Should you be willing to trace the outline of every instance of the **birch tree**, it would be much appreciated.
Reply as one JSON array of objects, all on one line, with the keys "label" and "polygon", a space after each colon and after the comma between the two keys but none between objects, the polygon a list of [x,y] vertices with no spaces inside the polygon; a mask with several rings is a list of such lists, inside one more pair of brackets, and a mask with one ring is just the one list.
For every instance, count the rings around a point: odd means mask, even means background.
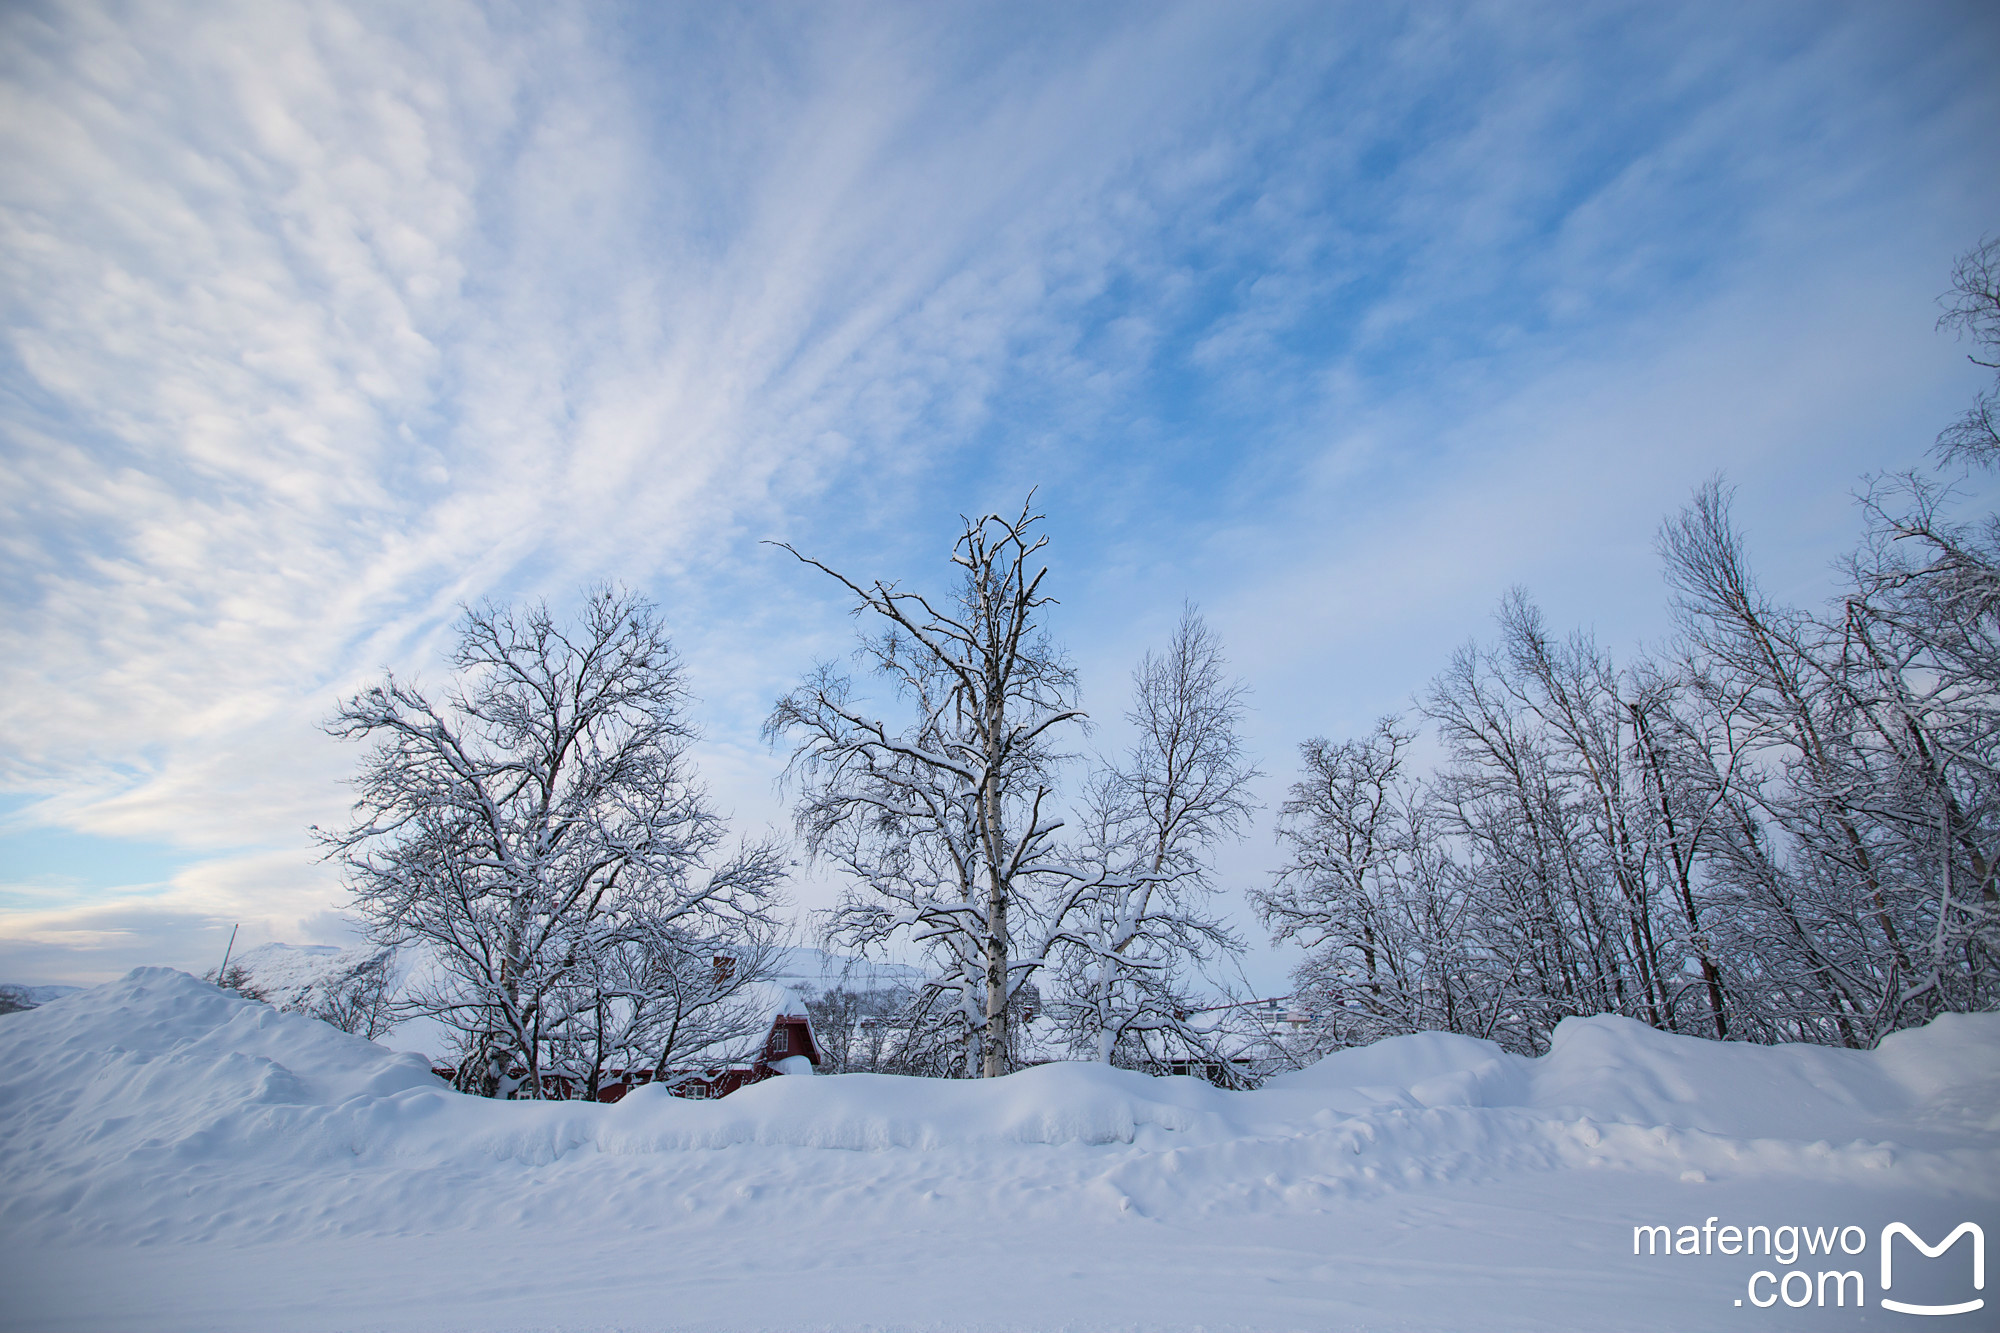
[{"label": "birch tree", "polygon": [[1199,1004],[1188,992],[1188,970],[1238,952],[1243,946],[1207,906],[1214,892],[1209,856],[1216,843],[1239,834],[1252,811],[1246,788],[1257,774],[1245,755],[1240,735],[1245,687],[1228,677],[1220,641],[1190,605],[1163,654],[1148,653],[1133,675],[1133,702],[1126,716],[1137,737],[1122,759],[1099,772],[1087,799],[1088,850],[1076,859],[1093,867],[1078,882],[1076,910],[1063,930],[1065,998],[1057,1009],[1079,1053],[1108,1064],[1122,1040],[1134,1039],[1147,1048],[1146,1063],[1157,1066],[1180,1055],[1215,1060],[1210,1037],[1188,1021]]},{"label": "birch tree", "polygon": [[1749,759],[1725,841],[1716,850],[1714,868],[1771,927],[1760,952],[1767,1006],[1789,990],[1795,995],[1771,1015],[1787,1026],[1827,1024],[1841,1044],[1867,1045],[1891,1026],[1915,971],[1912,948],[1925,906],[1912,878],[1901,871],[1892,829],[1881,820],[1877,788],[1889,775],[1857,741],[1865,728],[1841,643],[1844,627],[1768,601],[1752,576],[1720,482],[1711,482],[1662,530],[1662,548],[1696,683],[1704,693],[1728,698],[1743,720]]},{"label": "birch tree", "polygon": [[1363,737],[1337,742],[1315,737],[1300,746],[1304,770],[1279,812],[1278,837],[1288,856],[1270,888],[1249,895],[1275,940],[1297,943],[1306,953],[1294,975],[1302,1002],[1322,1015],[1327,1044],[1355,1044],[1423,1030],[1450,1030],[1492,1036],[1499,1017],[1498,985],[1475,954],[1468,920],[1469,894],[1438,829],[1424,787],[1407,770],[1408,750],[1417,732],[1397,717],[1384,717]]},{"label": "birch tree", "polygon": [[840,583],[865,621],[858,656],[892,696],[883,702],[862,699],[850,675],[824,664],[777,704],[764,729],[772,744],[792,747],[789,773],[800,785],[796,823],[809,848],[845,870],[851,886],[835,915],[833,937],[865,949],[902,934],[925,948],[938,967],[926,990],[948,1000],[966,1073],[994,1077],[1012,1069],[1010,1000],[1047,958],[1048,924],[1066,917],[1065,885],[1054,810],[1062,736],[1083,725],[1073,673],[1042,629],[1047,569],[1035,561],[1046,541],[1030,500],[1014,518],[991,513],[967,521],[951,552],[958,579],[950,594],[935,598],[880,580],[863,583],[781,544],[781,548]]},{"label": "birch tree", "polygon": [[[1535,1051],[1563,1015],[1608,1012],[1719,1038],[1871,1046],[1886,1034],[1939,1014],[2000,1005],[2000,516],[1959,517],[1952,483],[1914,473],[1871,480],[1862,503],[1869,534],[1846,565],[1849,584],[1821,608],[1784,605],[1761,589],[1719,478],[1661,527],[1659,547],[1678,633],[1667,656],[1621,672],[1583,635],[1555,638],[1521,595],[1502,604],[1499,643],[1462,649],[1421,699],[1448,761],[1423,778],[1400,773],[1405,735],[1388,726],[1362,741],[1306,744],[1306,770],[1280,820],[1290,859],[1258,906],[1276,934],[1308,946],[1297,980],[1353,1036],[1441,1024]],[[2000,369],[2000,242],[1988,240],[1959,261],[1942,325],[1972,337],[1975,364]],[[1937,439],[1941,465],[1995,466],[1998,377]]]}]

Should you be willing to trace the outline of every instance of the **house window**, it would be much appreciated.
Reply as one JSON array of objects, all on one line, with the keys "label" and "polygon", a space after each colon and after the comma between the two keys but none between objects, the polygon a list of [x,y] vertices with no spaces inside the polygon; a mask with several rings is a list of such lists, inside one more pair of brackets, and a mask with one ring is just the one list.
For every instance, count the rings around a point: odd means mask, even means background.
[{"label": "house window", "polygon": [[775,1030],[772,1039],[772,1048],[774,1053],[783,1054],[789,1050],[789,1033],[788,1029],[781,1027]]}]

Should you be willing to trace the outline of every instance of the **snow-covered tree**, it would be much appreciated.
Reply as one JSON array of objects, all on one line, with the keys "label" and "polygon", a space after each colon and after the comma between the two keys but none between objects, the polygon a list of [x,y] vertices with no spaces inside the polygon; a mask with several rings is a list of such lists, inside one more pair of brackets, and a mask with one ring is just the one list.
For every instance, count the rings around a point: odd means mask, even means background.
[{"label": "snow-covered tree", "polygon": [[922,1025],[917,1022],[919,996],[912,987],[897,985],[855,985],[844,981],[827,989],[807,992],[805,1001],[822,1057],[821,1073],[867,1072],[909,1074],[930,1074],[935,1061],[926,1060],[927,1045]]},{"label": "snow-covered tree", "polygon": [[393,969],[396,955],[392,949],[381,949],[323,976],[308,996],[303,1010],[346,1032],[374,1041],[385,1035],[393,1025]]},{"label": "snow-covered tree", "polygon": [[345,867],[356,910],[380,945],[418,944],[433,961],[398,999],[401,1012],[431,1015],[461,1035],[460,1086],[489,1095],[543,1095],[545,1072],[577,1073],[578,1052],[609,1050],[599,1036],[607,1022],[663,1067],[684,1027],[668,1017],[747,979],[741,968],[719,981],[713,959],[754,949],[771,934],[784,863],[774,847],[756,843],[725,853],[726,830],[693,777],[686,754],[692,736],[681,666],[651,604],[626,592],[602,588],[589,593],[574,624],[561,625],[545,606],[470,608],[460,620],[452,683],[438,700],[393,676],[341,703],[327,729],[339,738],[376,742],[357,778],[356,820],[319,836]]},{"label": "snow-covered tree", "polygon": [[[1613,1011],[1668,1029],[1730,1039],[1821,1042],[1862,1047],[1938,1013],[2000,1007],[2000,516],[1954,517],[1959,497],[1948,480],[1913,473],[1871,480],[1863,502],[1870,531],[1847,565],[1848,585],[1822,609],[1783,604],[1760,587],[1719,477],[1663,524],[1658,543],[1679,634],[1662,657],[1620,670],[1586,635],[1553,636],[1523,594],[1502,603],[1497,642],[1464,647],[1420,699],[1445,761],[1427,776],[1405,771],[1412,732],[1391,719],[1359,741],[1311,741],[1279,829],[1290,856],[1275,885],[1254,898],[1275,935],[1307,946],[1297,983],[1342,1041],[1442,1025],[1536,1051],[1562,1016]],[[1988,240],[1959,260],[1941,324],[1972,337],[1975,363],[2000,370],[2000,241]],[[1932,455],[1941,465],[2000,466],[2000,376],[1938,438]]]},{"label": "snow-covered tree", "polygon": [[835,915],[832,937],[864,949],[904,934],[926,950],[936,966],[924,1011],[953,1027],[967,1075],[998,1076],[1013,1068],[1011,997],[1046,960],[1048,926],[1065,918],[1074,880],[1059,858],[1054,804],[1063,732],[1083,724],[1073,673],[1044,633],[1039,614],[1049,601],[1035,557],[1045,544],[1031,499],[1016,517],[988,514],[966,521],[951,555],[959,577],[950,595],[937,599],[881,581],[861,583],[785,546],[786,551],[839,581],[877,628],[862,633],[859,654],[894,697],[880,702],[862,699],[851,676],[825,663],[778,703],[765,727],[770,741],[792,747],[790,772],[800,785],[796,822],[812,853],[841,867],[852,885]]},{"label": "snow-covered tree", "polygon": [[[1954,268],[1952,289],[1944,299],[1946,309],[1938,324],[1971,338],[1977,350],[1967,355],[1974,364],[2000,372],[2000,237],[1990,237],[1960,257]],[[1988,466],[2000,461],[2000,374],[1976,398],[1973,406],[1941,433],[1935,445],[1940,462],[1966,461]]]},{"label": "snow-covered tree", "polygon": [[1365,737],[1335,743],[1318,737],[1301,745],[1304,770],[1279,812],[1278,836],[1288,855],[1271,888],[1249,895],[1276,940],[1294,942],[1306,951],[1296,975],[1301,1003],[1321,1015],[1325,1044],[1355,1044],[1426,1029],[1491,1032],[1491,987],[1482,985],[1468,952],[1465,885],[1451,870],[1423,788],[1404,770],[1415,730],[1387,716]]},{"label": "snow-covered tree", "polygon": [[1064,986],[1056,1010],[1079,1054],[1109,1063],[1122,1042],[1142,1048],[1148,1065],[1178,1058],[1216,1059],[1209,1034],[1189,1020],[1201,1003],[1190,994],[1190,969],[1240,951],[1242,945],[1208,908],[1214,889],[1208,855],[1219,840],[1237,835],[1252,811],[1246,789],[1256,773],[1245,756],[1240,736],[1244,687],[1228,677],[1220,641],[1189,605],[1164,653],[1148,653],[1133,675],[1133,700],[1126,717],[1136,734],[1128,753],[1099,772],[1086,799],[1086,844],[1074,860],[1093,866],[1061,931]]},{"label": "snow-covered tree", "polygon": [[1707,864],[1714,883],[1735,898],[1726,919],[1749,932],[1738,951],[1754,962],[1754,983],[1736,987],[1753,1029],[1867,1047],[1884,1034],[1945,1009],[1990,1008],[2000,997],[2000,711],[1999,546],[1993,529],[1946,522],[1941,495],[1917,478],[1903,478],[1911,508],[1891,518],[1878,489],[1872,509],[1877,529],[1851,565],[1855,587],[1824,615],[1771,605],[1750,579],[1721,488],[1707,486],[1668,531],[1696,683],[1712,714],[1727,711],[1735,722],[1733,750],[1713,757],[1735,768],[1727,822]]},{"label": "snow-covered tree", "polygon": [[1850,566],[1853,585],[1821,613],[1779,604],[1758,587],[1720,482],[1707,485],[1663,527],[1661,547],[1681,632],[1670,656],[1621,671],[1583,634],[1556,639],[1521,595],[1502,604],[1498,642],[1463,648],[1422,698],[1446,761],[1425,777],[1403,771],[1412,732],[1390,720],[1364,739],[1303,746],[1306,767],[1279,824],[1290,855],[1276,885],[1254,898],[1275,934],[1307,946],[1297,983],[1342,1041],[1442,1026],[1538,1051],[1560,1018],[1615,1012],[1667,1029],[1731,1039],[1813,1041],[1861,1047],[1939,1012],[2000,1004],[2000,540],[1987,528],[1946,522],[1938,494],[1903,478],[1910,507],[1896,514],[1874,493],[1875,533]]}]

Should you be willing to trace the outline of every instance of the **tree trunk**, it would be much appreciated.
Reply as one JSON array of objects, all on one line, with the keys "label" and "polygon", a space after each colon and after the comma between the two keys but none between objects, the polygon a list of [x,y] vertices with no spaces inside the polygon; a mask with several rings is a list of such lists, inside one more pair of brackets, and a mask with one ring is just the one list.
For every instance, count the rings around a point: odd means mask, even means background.
[{"label": "tree trunk", "polygon": [[981,1075],[987,1078],[999,1077],[1011,1071],[1007,1024],[1008,1014],[1008,976],[1009,964],[1008,903],[1005,885],[997,869],[992,871],[988,907],[988,933],[986,943],[986,1014]]}]

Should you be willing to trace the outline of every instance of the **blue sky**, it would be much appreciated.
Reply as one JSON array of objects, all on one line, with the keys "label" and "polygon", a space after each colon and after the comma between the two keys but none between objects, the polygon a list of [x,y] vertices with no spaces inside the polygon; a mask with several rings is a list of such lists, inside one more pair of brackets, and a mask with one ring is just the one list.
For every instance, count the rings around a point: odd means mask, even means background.
[{"label": "blue sky", "polygon": [[[775,696],[852,634],[841,603],[760,540],[784,539],[860,573],[935,582],[959,516],[1042,489],[1063,640],[1113,746],[1127,672],[1191,597],[1205,609],[1253,692],[1251,739],[1276,802],[1303,737],[1350,732],[1406,702],[1515,583],[1625,655],[1667,632],[1651,532],[1702,478],[1725,471],[1766,581],[1782,596],[1815,601],[1859,526],[1851,496],[1864,473],[1912,466],[1979,381],[1935,319],[1952,258],[2000,225],[2000,24],[1989,5],[1254,5],[396,6],[260,3],[14,5],[1,16],[0,544],[8,643],[0,663],[0,980],[89,980],[147,960],[206,967],[236,920],[248,939],[336,939],[340,890],[304,830],[340,818],[353,756],[315,730],[335,698],[389,667],[430,680],[458,602],[570,594],[586,579],[623,579],[665,606],[701,699],[703,773],[745,826],[785,821],[757,728]],[[1277,862],[1267,823],[1223,857],[1229,883],[1258,884]],[[1275,987],[1289,960],[1262,952],[1252,973]]]}]

